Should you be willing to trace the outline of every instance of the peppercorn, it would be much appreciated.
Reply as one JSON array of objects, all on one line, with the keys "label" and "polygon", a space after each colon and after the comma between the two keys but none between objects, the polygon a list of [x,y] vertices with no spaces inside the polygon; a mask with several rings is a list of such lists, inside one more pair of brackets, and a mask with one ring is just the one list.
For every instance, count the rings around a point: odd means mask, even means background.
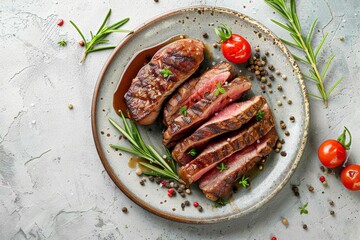
[{"label": "peppercorn", "polygon": [[290,105],[292,104],[292,100],[290,99],[286,102]]},{"label": "peppercorn", "polygon": [[268,56],[269,56],[269,52],[267,51],[265,51],[265,55]]},{"label": "peppercorn", "polygon": [[84,44],[84,41],[80,40],[82,41],[79,41],[79,45],[82,46],[84,46],[85,42]]},{"label": "peppercorn", "polygon": [[324,166],[320,166],[320,170],[323,172],[325,172],[325,167]]},{"label": "peppercorn", "polygon": [[299,190],[297,186],[293,186],[292,189],[293,192],[295,196],[299,197],[300,193],[299,195]]},{"label": "peppercorn", "polygon": [[185,203],[181,203],[181,207],[183,211],[185,207]]},{"label": "peppercorn", "polygon": [[203,207],[199,205],[198,207],[198,211],[201,212],[203,212]]},{"label": "peppercorn", "polygon": [[137,169],[136,170],[136,174],[139,176],[143,175],[142,174],[142,170],[139,168]]},{"label": "peppercorn", "polygon": [[325,180],[325,177],[323,176],[322,176],[318,179],[322,182],[326,181]]},{"label": "peppercorn", "polygon": [[281,75],[280,70],[277,70],[275,71],[276,75],[280,75],[280,73]]},{"label": "peppercorn", "polygon": [[186,199],[185,204],[186,206],[190,206],[190,202],[187,200]]},{"label": "peppercorn", "polygon": [[188,194],[191,194],[191,190],[190,189],[186,189],[186,191],[184,191]]},{"label": "peppercorn", "polygon": [[287,154],[285,151],[283,151],[279,154],[284,157],[288,155]]},{"label": "peppercorn", "polygon": [[217,48],[218,46],[215,42],[213,45],[214,48]]},{"label": "peppercorn", "polygon": [[71,111],[73,109],[73,105],[70,103],[69,105],[68,103],[68,107]]},{"label": "peppercorn", "polygon": [[199,205],[199,204],[196,200],[193,204],[194,207],[198,207]]},{"label": "peppercorn", "polygon": [[281,149],[282,148],[282,144],[279,142],[276,144],[276,148]]},{"label": "peppercorn", "polygon": [[291,122],[295,122],[295,117],[294,116],[290,116],[290,120]]},{"label": "peppercorn", "polygon": [[273,75],[271,73],[269,76],[269,79],[273,81],[275,79]]},{"label": "peppercorn", "polygon": [[278,85],[277,89],[280,91],[284,90],[283,89],[281,85]]},{"label": "peppercorn", "polygon": [[306,229],[308,228],[306,224],[303,224],[303,229],[307,230]]},{"label": "peppercorn", "polygon": [[280,106],[282,106],[282,102],[281,101],[277,101],[277,105]]},{"label": "peppercorn", "polygon": [[286,226],[289,224],[287,219],[284,217],[282,219],[282,224]]},{"label": "peppercorn", "polygon": [[313,190],[315,189],[311,186],[309,186],[308,190],[311,192],[315,191]]},{"label": "peppercorn", "polygon": [[274,236],[270,239],[272,240],[276,240],[278,239]]},{"label": "peppercorn", "polygon": [[157,176],[155,180],[156,183],[159,184],[162,182],[162,178],[159,176]]},{"label": "peppercorn", "polygon": [[202,34],[203,38],[208,38],[208,34],[206,33],[204,33]]},{"label": "peppercorn", "polygon": [[268,90],[269,93],[273,93],[273,90],[271,89]]},{"label": "peppercorn", "polygon": [[330,200],[329,202],[330,206],[334,206],[334,201]]},{"label": "peppercorn", "polygon": [[62,26],[64,24],[64,20],[63,19],[59,19],[57,23],[58,26]]},{"label": "peppercorn", "polygon": [[185,193],[183,192],[181,192],[179,193],[181,197],[185,198]]},{"label": "peppercorn", "polygon": [[290,134],[288,130],[287,130],[283,133],[287,136],[291,135]]},{"label": "peppercorn", "polygon": [[122,210],[123,213],[127,213],[128,211],[129,210],[125,207],[123,207]]},{"label": "peppercorn", "polygon": [[335,213],[332,209],[330,212],[330,215],[334,215]]},{"label": "peppercorn", "polygon": [[259,47],[255,47],[255,51],[258,52],[260,51]]},{"label": "peppercorn", "polygon": [[265,89],[265,85],[263,84],[261,84],[260,87],[263,91]]},{"label": "peppercorn", "polygon": [[284,80],[288,79],[287,78],[287,77],[284,73],[282,76],[283,81]]}]

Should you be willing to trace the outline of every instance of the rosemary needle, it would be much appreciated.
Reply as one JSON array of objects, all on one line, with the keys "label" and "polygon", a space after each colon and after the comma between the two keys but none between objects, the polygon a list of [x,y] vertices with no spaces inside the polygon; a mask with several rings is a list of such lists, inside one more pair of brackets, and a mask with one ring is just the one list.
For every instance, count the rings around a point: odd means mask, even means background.
[{"label": "rosemary needle", "polygon": [[310,96],[319,100],[322,100],[325,107],[329,106],[328,105],[328,100],[330,95],[333,91],[343,80],[343,78],[341,78],[335,82],[333,86],[326,92],[324,84],[325,77],[331,63],[334,58],[334,55],[329,58],[323,71],[320,73],[317,61],[317,57],[328,35],[329,34],[324,35],[316,49],[315,50],[311,44],[312,38],[314,31],[314,29],[317,23],[317,19],[314,20],[306,37],[303,35],[301,26],[297,15],[296,6],[295,0],[290,0],[288,5],[288,0],[263,0],[275,10],[284,18],[288,21],[286,24],[281,23],[273,19],[271,21],[289,32],[294,42],[291,42],[284,39],[281,39],[283,42],[292,47],[302,50],[305,54],[305,58],[297,56],[293,54],[294,59],[307,65],[310,66],[309,71],[310,75],[302,73],[303,76],[309,80],[315,82],[318,89],[320,95],[309,93]]},{"label": "rosemary needle", "polygon": [[95,48],[96,45],[107,43],[110,41],[104,38],[108,37],[107,36],[114,32],[124,32],[131,33],[134,31],[128,30],[118,29],[130,20],[129,18],[126,18],[116,23],[109,26],[105,26],[105,25],[109,18],[111,14],[111,9],[110,9],[107,14],[99,29],[98,30],[94,36],[91,30],[90,33],[91,37],[91,41],[87,41],[84,36],[84,35],[78,27],[74,22],[70,20],[70,22],[81,36],[84,42],[85,50],[84,54],[80,62],[83,62],[86,58],[88,54],[92,52],[104,50],[111,49],[115,48],[115,46],[109,46],[99,47]]},{"label": "rosemary needle", "polygon": [[126,139],[131,143],[132,148],[128,148],[121,146],[110,144],[112,148],[128,152],[136,155],[149,161],[149,163],[144,162],[140,162],[140,164],[150,169],[152,171],[143,171],[144,174],[148,175],[159,176],[168,178],[183,182],[179,177],[176,172],[176,165],[169,151],[166,148],[167,161],[150,145],[146,145],[141,136],[139,132],[135,123],[130,119],[127,121],[122,112],[120,112],[123,124],[123,128],[118,125],[114,120],[110,118],[109,120],[112,125],[123,134]]}]

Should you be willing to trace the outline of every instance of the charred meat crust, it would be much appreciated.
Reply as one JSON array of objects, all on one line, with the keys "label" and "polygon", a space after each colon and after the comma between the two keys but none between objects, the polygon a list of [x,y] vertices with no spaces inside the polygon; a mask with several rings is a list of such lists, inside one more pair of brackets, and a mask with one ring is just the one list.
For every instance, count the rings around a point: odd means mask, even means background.
[{"label": "charred meat crust", "polygon": [[[132,118],[138,123],[144,125],[148,125],[153,123],[160,112],[162,104],[167,97],[181,84],[191,76],[197,69],[204,58],[204,43],[195,39],[180,39],[164,47],[155,54],[149,63],[143,67],[132,81],[131,85],[124,97]],[[172,73],[168,77],[164,77],[161,73],[165,67]]]},{"label": "charred meat crust", "polygon": [[228,106],[218,113],[218,115],[213,117],[207,122],[197,129],[193,134],[179,142],[175,147],[172,153],[174,159],[183,165],[190,161],[191,161],[192,157],[187,153],[191,149],[202,150],[205,145],[212,139],[222,134],[239,129],[243,125],[252,119],[263,106],[266,102],[265,98],[261,96],[256,96],[247,101],[238,103],[234,103]]},{"label": "charred meat crust", "polygon": [[181,115],[176,118],[163,134],[163,144],[167,147],[171,147],[175,145],[177,141],[198,127],[217,112],[226,106],[230,103],[240,98],[242,94],[251,89],[251,84],[246,78],[242,77],[238,77],[226,85],[221,86],[226,91],[222,94],[215,94],[215,91],[208,94],[202,99],[190,107],[186,112],[186,116]]},{"label": "charred meat crust", "polygon": [[171,97],[165,105],[164,110],[163,117],[163,121],[166,126],[170,125],[175,118],[179,115],[179,109],[183,106],[190,106],[203,98],[205,92],[212,91],[215,86],[213,83],[214,81],[219,82],[222,84],[226,81],[230,80],[234,76],[235,72],[234,68],[229,64],[225,62],[218,63],[220,64],[215,65],[203,73],[202,73],[200,77],[192,79],[186,82],[181,86],[177,90]]},{"label": "charred meat crust", "polygon": [[229,169],[221,172],[218,169],[214,168],[204,175],[199,181],[199,186],[200,188],[208,199],[215,201],[220,198],[228,198],[231,194],[233,183],[251,169],[263,158],[269,154],[276,143],[278,136],[274,127],[270,132],[259,141],[232,155],[228,158],[223,161]]},{"label": "charred meat crust", "polygon": [[270,110],[266,103],[262,109],[265,112],[262,120],[258,122],[251,121],[242,128],[238,130],[234,131],[227,135],[225,135],[215,142],[209,144],[202,152],[202,153],[193,160],[179,169],[179,174],[182,180],[189,184],[196,181],[204,174],[226,158],[252,144],[270,131],[275,125],[274,119]]}]

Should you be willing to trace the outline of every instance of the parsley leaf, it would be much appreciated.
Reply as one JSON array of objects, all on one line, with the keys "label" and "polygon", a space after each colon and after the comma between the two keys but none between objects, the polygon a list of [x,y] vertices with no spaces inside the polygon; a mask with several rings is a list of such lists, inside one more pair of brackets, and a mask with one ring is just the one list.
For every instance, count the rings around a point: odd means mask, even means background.
[{"label": "parsley leaf", "polygon": [[185,118],[187,114],[186,109],[187,111],[187,106],[186,105],[182,106],[179,110],[179,114],[181,114],[185,116]]},{"label": "parsley leaf", "polygon": [[222,163],[217,166],[216,168],[221,172],[225,170],[229,169],[229,168],[226,164],[222,162]]},{"label": "parsley leaf", "polygon": [[239,182],[239,184],[246,188],[250,186],[248,179],[248,176],[247,178],[244,174]]},{"label": "parsley leaf", "polygon": [[187,153],[190,155],[194,157],[198,154],[197,153],[196,149],[192,148],[194,149],[192,149]]},{"label": "parsley leaf", "polygon": [[259,110],[256,115],[256,121],[258,122],[262,120],[264,115],[264,112],[261,110]]},{"label": "parsley leaf", "polygon": [[308,210],[306,209],[308,205],[308,203],[303,204],[305,205],[299,207],[300,213],[301,214],[308,214]]},{"label": "parsley leaf", "polygon": [[215,96],[217,97],[220,93],[223,94],[227,91],[225,89],[221,87],[221,83],[219,81],[216,86],[217,86],[217,89],[215,91]]},{"label": "parsley leaf", "polygon": [[167,67],[163,67],[165,68],[161,70],[160,72],[161,76],[162,74],[164,78],[166,78],[173,74]]},{"label": "parsley leaf", "polygon": [[228,203],[226,199],[222,198],[220,198],[216,201],[215,206],[215,208],[223,207],[224,206]]},{"label": "parsley leaf", "polygon": [[58,45],[63,47],[67,45],[67,42],[64,40],[60,40],[58,43]]}]

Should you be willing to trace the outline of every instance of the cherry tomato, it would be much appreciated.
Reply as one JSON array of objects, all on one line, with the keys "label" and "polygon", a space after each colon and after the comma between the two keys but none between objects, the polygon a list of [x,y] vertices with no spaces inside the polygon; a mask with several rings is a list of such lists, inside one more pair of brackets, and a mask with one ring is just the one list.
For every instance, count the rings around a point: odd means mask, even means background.
[{"label": "cherry tomato", "polygon": [[340,166],[344,163],[345,160],[347,155],[345,147],[336,140],[327,140],[321,144],[318,150],[318,155],[319,159],[324,166],[328,168],[334,168]]},{"label": "cherry tomato", "polygon": [[353,164],[344,168],[341,173],[340,177],[343,184],[346,188],[352,191],[356,191],[360,190],[360,165]]},{"label": "cherry tomato", "polygon": [[229,61],[233,63],[238,64],[245,63],[251,56],[252,51],[249,43],[246,39],[241,36],[237,34],[233,34],[231,29],[228,25],[223,24],[222,25],[215,29],[215,31],[219,37],[220,37],[222,42],[221,46],[222,52],[225,58]]},{"label": "cherry tomato", "polygon": [[[350,132],[345,126],[344,129],[342,133],[337,140],[327,140],[321,144],[318,150],[318,155],[319,159],[324,166],[328,168],[333,168],[341,166],[345,161],[347,156],[346,150],[349,150],[351,145],[352,137]],[[348,143],[344,143],[346,142],[346,134],[348,134],[350,138]]]}]

